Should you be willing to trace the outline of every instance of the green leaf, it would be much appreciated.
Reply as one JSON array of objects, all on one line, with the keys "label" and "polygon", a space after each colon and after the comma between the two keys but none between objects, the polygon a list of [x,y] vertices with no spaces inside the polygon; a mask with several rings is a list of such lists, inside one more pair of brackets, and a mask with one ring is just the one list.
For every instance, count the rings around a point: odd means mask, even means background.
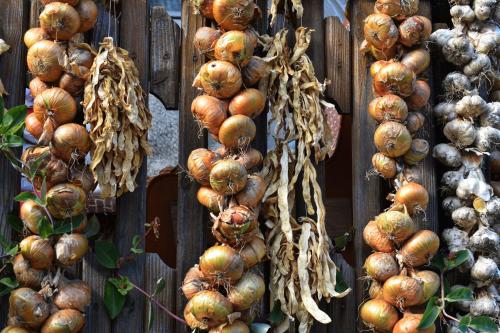
[{"label": "green leaf", "polygon": [[445,258],[442,253],[437,253],[431,260],[431,266],[433,266],[441,271],[444,271],[446,266]]},{"label": "green leaf", "polygon": [[499,326],[490,318],[486,316],[477,316],[479,317],[472,318],[468,326],[474,330],[475,330],[482,333],[495,333],[499,332]]},{"label": "green leaf", "polygon": [[7,251],[6,250],[6,254],[11,256],[14,257],[19,251],[19,247],[20,246],[16,245],[12,247]]},{"label": "green leaf", "polygon": [[152,305],[150,301],[148,301],[147,304],[146,312],[147,314],[147,332],[151,332],[152,328],[155,318],[154,312],[152,310]]},{"label": "green leaf", "polygon": [[346,247],[350,240],[350,235],[349,233],[345,233],[342,235],[334,238],[334,240],[335,248],[340,251],[343,251]]},{"label": "green leaf", "polygon": [[336,278],[335,292],[341,293],[345,291],[349,288],[349,286],[345,280],[341,271],[337,269]]},{"label": "green leaf", "polygon": [[154,297],[158,296],[164,289],[166,286],[166,282],[165,278],[162,277],[157,280],[154,291],[152,295]]},{"label": "green leaf", "polygon": [[97,261],[104,267],[109,269],[113,269],[117,268],[117,263],[120,257],[119,252],[115,245],[109,241],[97,240],[95,243],[95,247],[96,257]]},{"label": "green leaf", "polygon": [[250,329],[251,333],[266,333],[270,331],[271,327],[269,324],[261,323],[252,323],[250,327]]},{"label": "green leaf", "polygon": [[113,320],[118,316],[123,309],[126,300],[126,296],[125,296],[119,292],[113,283],[108,280],[105,285],[104,296],[104,303],[109,317]]},{"label": "green leaf", "polygon": [[469,314],[464,316],[460,319],[459,325],[458,327],[460,331],[464,332],[468,332],[470,331],[468,328],[472,318]]},{"label": "green leaf", "polygon": [[42,186],[41,188],[40,199],[44,206],[47,204],[46,193],[47,195],[47,188],[46,177],[43,177]]},{"label": "green leaf", "polygon": [[143,249],[138,247],[141,241],[141,236],[137,235],[135,235],[132,240],[132,245],[131,249],[130,249],[132,253],[136,254],[140,254],[144,253],[144,251]]},{"label": "green leaf", "polygon": [[446,269],[444,270],[448,271],[460,266],[461,265],[469,259],[469,251],[465,250],[464,250],[457,252],[454,258],[452,259],[447,260]]},{"label": "green leaf", "polygon": [[19,233],[22,233],[24,229],[24,224],[22,220],[17,216],[13,214],[9,214],[6,219],[7,223],[11,226],[12,229]]},{"label": "green leaf", "polygon": [[11,148],[22,147],[24,143],[24,139],[21,137],[17,135],[8,135],[6,138],[6,142],[7,146]]},{"label": "green leaf", "polygon": [[38,198],[34,193],[30,192],[22,192],[15,197],[14,200],[18,202],[23,202],[29,200],[33,200],[38,202]]},{"label": "green leaf", "polygon": [[19,130],[19,124],[24,125],[24,120],[27,113],[27,109],[26,105],[20,105],[12,108],[7,111],[4,115],[2,123],[8,134],[13,134],[17,132],[16,129]]},{"label": "green leaf", "polygon": [[13,289],[17,288],[19,285],[19,283],[14,279],[9,277],[5,277],[1,279],[0,280],[0,284],[1,284],[10,288]]},{"label": "green leaf", "polygon": [[473,294],[471,289],[465,287],[463,288],[459,288],[447,294],[445,299],[446,301],[451,303],[461,301],[472,301],[473,299]]},{"label": "green leaf", "polygon": [[439,306],[436,305],[437,297],[433,296],[428,302],[425,311],[419,324],[417,328],[421,330],[431,327],[438,317],[441,311]]},{"label": "green leaf", "polygon": [[53,235],[54,233],[53,227],[47,217],[43,217],[39,222],[38,224],[39,236],[44,239],[46,239]]},{"label": "green leaf", "polygon": [[118,278],[109,278],[108,281],[114,285],[119,293],[125,296],[133,289],[133,286],[128,277],[122,276]]},{"label": "green leaf", "polygon": [[45,151],[45,152],[41,154],[38,158],[28,164],[27,166],[29,170],[29,177],[32,178],[37,175],[39,169],[41,165],[50,153],[49,151]]},{"label": "green leaf", "polygon": [[268,321],[273,325],[281,323],[285,318],[285,315],[281,309],[281,305],[280,301],[275,301],[271,312],[268,317]]},{"label": "green leaf", "polygon": [[78,228],[83,222],[86,216],[82,214],[75,217],[72,217],[58,222],[58,224],[55,229],[54,228],[53,234],[63,234],[72,232],[73,230]]},{"label": "green leaf", "polygon": [[96,236],[99,233],[100,229],[100,224],[98,219],[96,215],[93,215],[89,220],[86,228],[84,232],[86,237],[89,238]]}]

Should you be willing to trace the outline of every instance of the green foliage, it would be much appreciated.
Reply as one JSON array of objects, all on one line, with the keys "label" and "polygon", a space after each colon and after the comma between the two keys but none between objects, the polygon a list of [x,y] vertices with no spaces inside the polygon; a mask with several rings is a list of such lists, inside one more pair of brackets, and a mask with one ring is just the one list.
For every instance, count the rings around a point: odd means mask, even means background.
[{"label": "green foliage", "polygon": [[441,312],[441,308],[437,304],[438,297],[433,296],[428,302],[424,313],[420,323],[419,324],[418,329],[422,330],[431,327]]},{"label": "green foliage", "polygon": [[113,320],[117,318],[117,317],[123,309],[126,300],[126,296],[119,292],[116,286],[109,280],[105,283],[104,297],[104,301],[105,307],[109,316]]},{"label": "green foliage", "polygon": [[120,257],[119,252],[116,246],[112,242],[100,240],[95,241],[95,248],[96,258],[99,264],[106,268],[110,269],[114,269],[118,268],[118,261]]},{"label": "green foliage", "polygon": [[19,287],[19,283],[14,279],[10,277],[5,277],[1,279],[0,280],[0,297],[10,294],[10,292],[18,287]]},{"label": "green foliage", "polygon": [[464,301],[472,301],[473,299],[473,294],[471,289],[466,287],[462,288],[459,288],[447,294],[445,298],[446,301],[451,303],[455,302]]},{"label": "green foliage", "polygon": [[19,252],[19,248],[18,245],[14,245],[9,242],[3,235],[0,235],[0,245],[4,251],[5,254],[9,256],[14,256]]},{"label": "green foliage", "polygon": [[47,217],[44,217],[39,221],[38,226],[39,236],[44,239],[46,239],[53,235],[54,234],[54,230],[52,225]]},{"label": "green foliage", "polygon": [[490,318],[486,316],[480,316],[472,318],[469,314],[465,316],[460,319],[459,329],[463,332],[467,332],[467,327],[481,333],[497,333],[500,329],[496,323]]},{"label": "green foliage", "polygon": [[119,293],[125,296],[133,289],[133,286],[128,277],[119,276],[121,277],[117,278],[109,278],[108,281],[114,285]]},{"label": "green foliage", "polygon": [[141,238],[142,239],[140,235],[135,235],[132,240],[132,246],[130,250],[132,253],[137,254],[142,254],[144,253],[144,249],[140,248],[139,246],[141,242]]},{"label": "green foliage", "polygon": [[56,225],[53,231],[53,234],[56,235],[61,234],[70,233],[74,230],[80,227],[80,226],[84,221],[86,216],[82,214],[77,216],[62,220],[56,222]]},{"label": "green foliage", "polygon": [[434,256],[431,261],[431,265],[443,272],[449,271],[455,269],[461,265],[469,259],[469,253],[466,249],[461,251],[458,251],[453,259],[449,259],[443,256],[441,253]]},{"label": "green foliage", "polygon": [[[152,305],[151,301],[148,301],[147,306],[147,332],[151,332],[152,326],[154,322],[155,318],[154,313],[152,310]],[[166,286],[166,280],[162,277],[157,280],[157,281],[152,295],[150,296],[154,297],[158,296],[164,289]]]},{"label": "green foliage", "polygon": [[100,228],[100,224],[98,219],[96,215],[93,215],[88,221],[87,227],[86,228],[84,232],[86,237],[89,238],[91,238],[99,234]]}]

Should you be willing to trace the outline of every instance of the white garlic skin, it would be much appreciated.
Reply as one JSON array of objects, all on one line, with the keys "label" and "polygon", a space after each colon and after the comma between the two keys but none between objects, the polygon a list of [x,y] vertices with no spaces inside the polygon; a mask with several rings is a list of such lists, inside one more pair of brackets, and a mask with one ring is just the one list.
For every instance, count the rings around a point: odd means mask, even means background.
[{"label": "white garlic skin", "polygon": [[495,299],[487,294],[485,294],[474,300],[470,305],[470,311],[471,315],[476,316],[489,316],[495,318],[499,315],[500,309]]},{"label": "white garlic skin", "polygon": [[471,270],[471,276],[478,286],[481,287],[490,285],[497,280],[500,276],[500,272],[497,265],[493,259],[488,258],[481,256],[479,256]]}]

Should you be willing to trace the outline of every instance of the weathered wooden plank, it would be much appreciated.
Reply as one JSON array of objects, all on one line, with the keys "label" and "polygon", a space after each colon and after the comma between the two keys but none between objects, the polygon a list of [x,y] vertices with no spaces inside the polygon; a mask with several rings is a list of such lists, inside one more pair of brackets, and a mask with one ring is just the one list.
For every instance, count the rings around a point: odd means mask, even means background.
[{"label": "weathered wooden plank", "polygon": [[[172,287],[176,285],[176,272],[162,261],[158,254],[148,253],[146,257],[145,287],[145,291],[151,294],[154,292],[158,279],[161,278],[165,279],[166,287],[155,299],[168,309],[172,311],[175,309],[175,303],[178,290]],[[174,320],[168,316],[156,306],[152,304],[153,321],[151,328],[151,332],[156,333],[169,333],[174,332]],[[147,327],[147,317],[145,319],[143,332],[148,332]]]},{"label": "weathered wooden plank", "polygon": [[38,27],[39,25],[39,15],[41,12],[43,8],[43,6],[39,0],[29,0],[31,1],[30,20],[30,27]]},{"label": "weathered wooden plank", "polygon": [[326,76],[331,82],[327,87],[326,95],[334,100],[339,108],[339,112],[344,113],[351,113],[351,85],[348,83],[352,80],[351,69],[351,45],[349,32],[340,21],[338,17],[327,17],[325,20],[325,46],[326,50],[325,59],[325,64]]},{"label": "weathered wooden plank", "polygon": [[179,70],[180,38],[180,28],[176,23],[169,15],[163,6],[156,6],[152,8],[151,21],[151,46],[150,50],[151,84],[151,93],[158,97],[162,102],[166,109],[177,109],[179,96]]},{"label": "weathered wooden plank", "polygon": [[[207,135],[198,136],[198,126],[194,120],[190,111],[191,102],[196,95],[196,91],[191,85],[203,61],[203,57],[199,57],[193,46],[193,40],[196,30],[204,25],[204,19],[199,15],[194,15],[188,1],[183,1],[182,9],[181,82],[179,105],[179,164],[181,168],[187,169],[187,160],[191,151],[198,148],[207,146]],[[184,276],[188,269],[194,265],[205,249],[207,244],[208,224],[207,214],[203,206],[198,203],[196,197],[198,186],[185,175],[179,175],[178,192],[177,255],[177,288],[182,283]],[[177,297],[177,306],[176,313],[181,316],[187,300],[179,293]],[[188,328],[181,325],[176,325],[176,332],[191,332]]]},{"label": "weathered wooden plank", "polygon": [[[98,8],[98,16],[97,23],[91,32],[91,43],[92,47],[98,49],[100,43],[104,37],[109,36],[113,36],[115,43],[119,43],[120,31],[120,22],[121,18],[119,15],[118,8],[112,5],[109,12],[106,7],[102,1],[97,2]],[[111,2],[108,0],[104,1],[108,4]]]},{"label": "weathered wooden plank", "polygon": [[[357,332],[356,325],[357,311],[357,307],[354,289],[349,295],[341,299],[333,300],[330,314],[332,318],[332,324],[328,325],[328,332],[332,333],[341,332]],[[332,258],[336,264],[348,286],[352,288],[356,285],[356,277],[354,268],[348,264],[342,255],[337,253]]]}]

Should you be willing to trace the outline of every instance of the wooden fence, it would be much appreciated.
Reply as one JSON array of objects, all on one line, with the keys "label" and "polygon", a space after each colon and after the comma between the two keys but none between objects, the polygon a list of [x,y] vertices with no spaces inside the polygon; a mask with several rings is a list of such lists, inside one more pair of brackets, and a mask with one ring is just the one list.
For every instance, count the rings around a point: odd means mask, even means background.
[{"label": "wooden fence", "polygon": [[[350,32],[335,18],[330,17],[323,20],[323,0],[303,0],[305,15],[301,23],[315,30],[309,52],[320,80],[327,78],[332,81],[326,96],[335,102],[345,117],[345,133],[352,133],[351,137],[344,137],[352,153],[352,170],[343,170],[352,176],[352,197],[333,206],[348,213],[327,217],[330,233],[334,236],[354,230],[353,243],[345,253],[335,253],[334,258],[340,268],[347,283],[354,288],[352,294],[345,298],[322,306],[333,318],[333,324],[313,326],[316,333],[358,332],[357,309],[365,297],[366,285],[360,278],[364,275],[362,268],[364,260],[371,251],[363,244],[362,231],[367,222],[387,206],[385,198],[387,184],[376,177],[366,181],[365,174],[371,167],[371,156],[376,151],[371,141],[375,125],[366,113],[367,105],[373,98],[367,60],[358,52],[363,36],[363,19],[373,11],[373,0],[351,0]],[[186,0],[182,7],[182,27],[178,26],[162,7],[149,8],[147,0],[123,0],[111,13],[101,4],[98,24],[93,31],[85,35],[86,40],[96,48],[105,35],[111,35],[120,46],[130,51],[139,69],[144,88],[162,101],[168,112],[179,111],[179,165],[185,167],[188,156],[193,149],[208,146],[206,134],[198,137],[198,125],[194,122],[190,110],[191,102],[198,92],[190,86],[203,60],[194,49],[192,41],[196,30],[207,23],[202,17],[194,15]],[[197,185],[181,175],[178,180],[177,219],[171,220],[177,244],[175,269],[169,267],[155,254],[148,254],[123,267],[121,273],[130,277],[133,283],[151,292],[158,277],[165,277],[168,287],[157,299],[180,315],[186,301],[179,291],[184,274],[198,259],[211,241],[207,212],[196,200]],[[22,41],[23,32],[36,25],[41,6],[37,0],[3,0],[0,15],[0,38],[4,38],[13,49],[0,59],[0,75],[9,93],[6,101],[8,106],[23,104],[27,70],[25,63],[26,49]],[[91,252],[73,273],[90,284],[94,293],[91,307],[88,311],[85,332],[146,332],[146,300],[138,293],[132,292],[122,313],[115,321],[109,321],[102,299],[107,272],[99,267]],[[122,252],[129,250],[133,235],[143,235],[146,218],[146,171],[144,166],[138,179],[140,186],[134,193],[123,196],[117,203],[116,221],[104,237],[114,241]],[[11,232],[5,221],[6,214],[16,209],[11,199],[19,192],[19,177],[0,155],[0,233],[8,236]],[[424,184],[431,196],[426,220],[419,221],[420,227],[438,231],[438,202],[436,187],[436,170],[432,158],[428,158],[422,168]],[[152,332],[189,332],[157,310]],[[253,146],[266,153],[266,119],[263,115],[256,120],[258,130],[257,139]],[[264,16],[255,26],[260,32],[274,33],[267,26],[267,0],[257,0]],[[434,144],[434,125],[432,117],[428,116],[425,131],[427,140]],[[421,0],[421,14],[431,18],[431,0]],[[324,189],[327,182],[324,163],[317,166],[318,174]],[[279,15],[277,27],[297,28]],[[270,309],[270,302],[267,296],[262,303],[263,319]],[[299,197],[296,202],[298,213],[304,209],[303,200]],[[268,275],[268,268],[264,264],[261,269]],[[430,70],[427,74],[432,84],[433,78]],[[6,322],[4,310],[1,321]]]}]

